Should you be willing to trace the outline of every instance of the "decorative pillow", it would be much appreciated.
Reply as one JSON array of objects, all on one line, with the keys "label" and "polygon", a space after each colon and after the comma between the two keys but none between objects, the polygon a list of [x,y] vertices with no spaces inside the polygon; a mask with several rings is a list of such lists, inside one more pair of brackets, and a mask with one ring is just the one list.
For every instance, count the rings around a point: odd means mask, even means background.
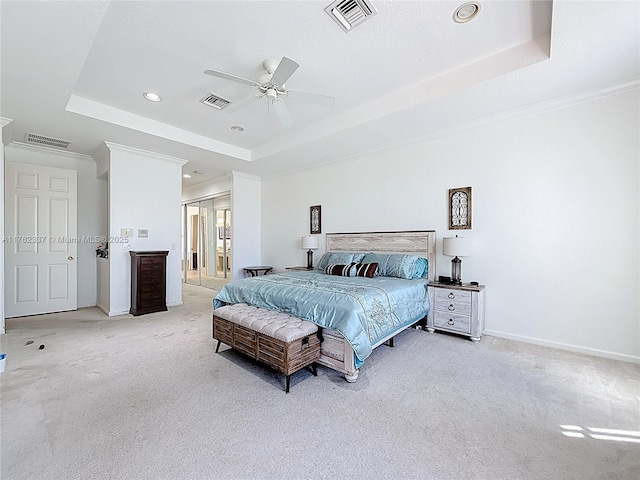
[{"label": "decorative pillow", "polygon": [[328,265],[333,264],[348,264],[360,261],[358,260],[354,260],[354,253],[350,252],[326,252],[320,259],[317,265],[318,270],[324,271]]},{"label": "decorative pillow", "polygon": [[352,263],[347,265],[343,264],[331,264],[326,267],[325,268],[324,272],[329,275],[335,275],[339,276],[352,277],[356,276],[356,263]]},{"label": "decorative pillow", "polygon": [[426,278],[428,270],[427,260],[421,257],[415,255],[401,254],[378,254],[373,253],[365,255],[361,263],[379,263],[376,276],[384,276],[401,278],[406,279],[411,279]]},{"label": "decorative pillow", "polygon": [[428,275],[428,262],[426,258],[418,257],[417,261],[415,262],[414,273],[412,278],[415,279],[426,278]]},{"label": "decorative pillow", "polygon": [[366,277],[371,278],[375,275],[378,268],[378,263],[361,263],[356,265],[356,276]]}]

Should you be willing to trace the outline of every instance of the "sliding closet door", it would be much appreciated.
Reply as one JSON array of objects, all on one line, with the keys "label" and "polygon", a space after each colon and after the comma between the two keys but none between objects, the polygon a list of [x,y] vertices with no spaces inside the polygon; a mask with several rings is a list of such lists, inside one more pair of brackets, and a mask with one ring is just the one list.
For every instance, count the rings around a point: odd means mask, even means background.
[{"label": "sliding closet door", "polygon": [[207,199],[190,203],[183,206],[183,246],[182,277],[184,282],[218,290],[230,279],[231,237],[231,225],[230,198],[228,195],[223,197]]}]

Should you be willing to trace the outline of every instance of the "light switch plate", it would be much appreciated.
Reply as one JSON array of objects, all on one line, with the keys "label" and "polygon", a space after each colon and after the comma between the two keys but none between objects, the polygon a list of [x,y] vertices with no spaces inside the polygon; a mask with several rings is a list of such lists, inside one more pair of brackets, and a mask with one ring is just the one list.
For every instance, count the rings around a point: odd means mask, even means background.
[{"label": "light switch plate", "polygon": [[122,228],[121,231],[121,236],[126,238],[134,236],[133,235],[133,229],[131,228]]},{"label": "light switch plate", "polygon": [[148,238],[148,229],[138,229],[138,237],[141,238]]}]

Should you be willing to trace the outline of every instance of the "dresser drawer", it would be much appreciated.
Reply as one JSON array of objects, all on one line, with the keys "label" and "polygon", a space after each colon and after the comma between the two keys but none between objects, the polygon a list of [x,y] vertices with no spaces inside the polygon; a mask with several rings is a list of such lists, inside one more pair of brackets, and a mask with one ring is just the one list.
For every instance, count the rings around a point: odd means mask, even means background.
[{"label": "dresser drawer", "polygon": [[440,301],[436,300],[435,310],[440,312],[444,314],[453,314],[469,316],[471,313],[471,303],[462,303],[456,300],[451,301]]},{"label": "dresser drawer", "polygon": [[437,288],[435,290],[435,296],[436,304],[440,305],[445,303],[448,304],[454,302],[471,304],[471,292],[467,291],[457,290],[453,289]]},{"label": "dresser drawer", "polygon": [[141,257],[139,261],[140,261],[140,264],[146,267],[156,265],[160,266],[164,265],[165,261],[164,257],[153,257],[149,256],[151,257]]},{"label": "dresser drawer", "polygon": [[454,314],[448,314],[437,310],[434,315],[434,327],[445,329],[468,334],[470,331],[470,320],[469,316],[458,315]]}]

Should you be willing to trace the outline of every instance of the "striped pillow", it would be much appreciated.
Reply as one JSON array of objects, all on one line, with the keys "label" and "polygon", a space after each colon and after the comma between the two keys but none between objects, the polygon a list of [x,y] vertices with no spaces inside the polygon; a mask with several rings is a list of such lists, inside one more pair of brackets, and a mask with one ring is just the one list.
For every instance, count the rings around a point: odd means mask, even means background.
[{"label": "striped pillow", "polygon": [[354,277],[356,274],[356,263],[351,263],[347,265],[343,264],[330,264],[325,267],[324,272],[329,275],[333,275],[349,277]]},{"label": "striped pillow", "polygon": [[356,276],[366,277],[370,278],[374,277],[375,274],[378,268],[378,263],[370,263],[362,264],[356,264]]}]

